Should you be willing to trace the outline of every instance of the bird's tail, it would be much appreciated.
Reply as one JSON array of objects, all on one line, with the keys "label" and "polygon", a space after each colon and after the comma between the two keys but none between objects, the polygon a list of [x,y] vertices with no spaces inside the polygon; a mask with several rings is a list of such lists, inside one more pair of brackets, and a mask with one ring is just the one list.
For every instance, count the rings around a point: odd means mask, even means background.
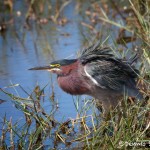
[{"label": "bird's tail", "polygon": [[134,97],[139,100],[142,100],[143,98],[143,96],[137,88],[136,87],[131,89],[128,88],[128,90],[124,92],[127,93],[128,96],[130,96]]}]

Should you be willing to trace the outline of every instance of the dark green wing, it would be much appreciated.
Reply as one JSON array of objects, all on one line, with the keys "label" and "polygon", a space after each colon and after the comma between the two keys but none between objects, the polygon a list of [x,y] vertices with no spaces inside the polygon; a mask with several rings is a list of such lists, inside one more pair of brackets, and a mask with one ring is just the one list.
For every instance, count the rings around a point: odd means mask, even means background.
[{"label": "dark green wing", "polygon": [[99,47],[99,42],[98,44],[90,46],[90,47],[84,50],[83,50],[82,54],[79,59],[81,63],[84,67],[85,72],[90,79],[98,86],[104,89],[108,89],[120,92],[123,94],[125,91],[123,90],[126,90],[127,91],[129,96],[138,96],[139,99],[142,99],[142,95],[141,95],[136,87],[136,83],[135,81],[137,77],[138,73],[138,69],[137,71],[132,65],[133,61],[129,62],[121,59],[116,58],[111,52],[112,52],[111,48],[107,47]]},{"label": "dark green wing", "polygon": [[124,86],[129,87],[127,88],[131,87],[131,88],[135,87],[135,78],[137,77],[136,70],[133,68],[128,64],[127,63],[125,64],[119,60],[111,58],[107,59],[108,58],[101,60],[97,59],[90,62],[85,65],[85,69],[86,73],[87,73],[97,82],[100,87],[107,89],[115,90],[120,91],[122,91]]}]

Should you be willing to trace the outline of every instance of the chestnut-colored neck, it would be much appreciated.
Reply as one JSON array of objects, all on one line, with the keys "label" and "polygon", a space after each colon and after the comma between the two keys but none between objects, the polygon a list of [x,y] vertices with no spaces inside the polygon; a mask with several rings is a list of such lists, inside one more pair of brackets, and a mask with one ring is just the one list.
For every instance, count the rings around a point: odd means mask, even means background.
[{"label": "chestnut-colored neck", "polygon": [[84,81],[83,77],[80,76],[82,76],[79,72],[78,67],[80,67],[78,63],[79,62],[76,62],[68,66],[64,66],[64,68],[62,74],[63,75],[58,75],[58,83],[61,88],[66,92],[73,95],[77,95],[88,94],[89,92],[89,87],[85,81]]},{"label": "chestnut-colored neck", "polygon": [[76,60],[76,62],[68,65],[62,66],[61,69],[62,70],[61,73],[58,74],[58,77],[64,76],[68,76],[70,73],[75,72],[77,71],[78,67],[78,63]]}]

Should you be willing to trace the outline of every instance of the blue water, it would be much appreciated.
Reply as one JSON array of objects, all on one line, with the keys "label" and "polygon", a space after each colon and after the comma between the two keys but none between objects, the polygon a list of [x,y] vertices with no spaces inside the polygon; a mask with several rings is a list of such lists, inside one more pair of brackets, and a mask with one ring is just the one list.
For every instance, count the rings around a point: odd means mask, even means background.
[{"label": "blue water", "polygon": [[[58,101],[59,108],[58,111],[58,117],[59,119],[71,117],[76,117],[76,113],[74,105],[72,100],[72,96],[65,93],[60,89],[57,83],[56,75],[50,73],[45,71],[29,71],[28,69],[35,66],[47,65],[54,60],[65,58],[74,58],[77,56],[77,52],[81,47],[82,38],[79,30],[78,23],[78,17],[74,13],[74,5],[72,4],[67,6],[67,9],[65,9],[64,14],[70,22],[63,27],[55,24],[51,22],[45,25],[39,25],[33,21],[31,22],[32,28],[29,30],[24,27],[25,23],[25,17],[22,11],[22,16],[19,17],[14,14],[14,23],[10,25],[4,33],[0,35],[0,87],[3,88],[12,84],[20,84],[27,92],[31,93],[36,85],[39,85],[41,88],[48,84],[48,85],[45,91],[47,97],[51,94],[52,90],[50,85],[52,84],[54,87],[55,96],[55,100]],[[0,92],[0,98],[8,101],[0,105],[0,118],[3,118],[6,112],[7,119],[8,118],[12,117],[14,121],[22,117],[22,113],[15,108],[9,97],[4,94],[5,93]],[[6,88],[5,90],[13,93],[16,95],[27,98],[27,95],[17,87],[12,88]],[[22,6],[20,1],[16,1],[14,13],[15,12],[19,11],[17,10],[24,11],[24,6],[21,10],[20,6]],[[50,104],[45,101],[44,108],[48,110]],[[61,34],[66,33],[70,35],[66,37]],[[74,18],[72,21],[72,16]]]}]

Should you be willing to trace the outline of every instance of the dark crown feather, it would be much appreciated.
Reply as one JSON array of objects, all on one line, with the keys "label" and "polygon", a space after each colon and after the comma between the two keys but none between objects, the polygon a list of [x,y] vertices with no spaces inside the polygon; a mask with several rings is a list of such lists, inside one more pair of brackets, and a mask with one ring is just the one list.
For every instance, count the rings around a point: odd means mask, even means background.
[{"label": "dark crown feather", "polygon": [[99,42],[95,44],[94,44],[87,48],[83,50],[82,51],[80,57],[80,62],[81,60],[82,64],[85,64],[93,60],[98,59],[109,58],[109,59],[114,57],[114,56],[111,52],[111,48],[107,46],[104,47],[103,48]]},{"label": "dark crown feather", "polygon": [[83,49],[81,52],[81,57],[84,56],[88,55],[92,53],[98,53],[102,55],[108,55],[108,52],[109,54],[111,50],[110,47],[106,46],[107,47],[102,47],[100,43],[101,42],[97,42],[97,43],[92,45],[87,48]]}]

